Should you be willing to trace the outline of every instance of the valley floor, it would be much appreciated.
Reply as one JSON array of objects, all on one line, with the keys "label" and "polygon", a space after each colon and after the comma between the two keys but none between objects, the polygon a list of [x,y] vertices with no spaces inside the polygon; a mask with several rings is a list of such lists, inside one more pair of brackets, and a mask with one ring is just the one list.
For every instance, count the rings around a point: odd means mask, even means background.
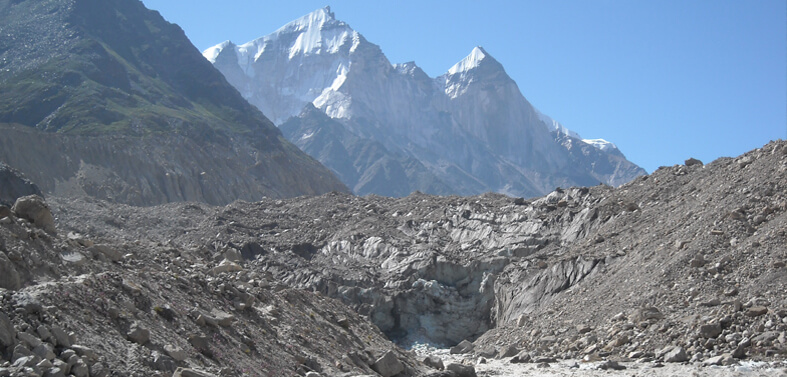
[{"label": "valley floor", "polygon": [[483,363],[478,363],[478,360],[466,360],[464,355],[451,355],[448,349],[423,349],[415,351],[421,356],[439,356],[446,365],[453,363],[472,363],[479,377],[575,377],[642,377],[646,376],[659,377],[687,376],[696,377],[758,377],[762,376],[787,377],[787,362],[743,362],[738,365],[728,366],[703,366],[698,364],[684,363],[658,363],[624,362],[618,363],[626,368],[619,370],[603,370],[598,367],[604,362],[584,362],[577,360],[560,360],[547,366],[535,363],[526,363],[514,364],[510,363],[510,358],[498,359],[488,359]]}]

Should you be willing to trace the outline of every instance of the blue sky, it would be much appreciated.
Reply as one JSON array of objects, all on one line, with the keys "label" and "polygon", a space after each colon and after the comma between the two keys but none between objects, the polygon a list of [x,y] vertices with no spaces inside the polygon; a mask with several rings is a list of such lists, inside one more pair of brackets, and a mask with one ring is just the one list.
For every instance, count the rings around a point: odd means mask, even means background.
[{"label": "blue sky", "polygon": [[314,10],[330,4],[338,19],[343,20],[373,43],[379,45],[392,63],[414,61],[433,77],[441,74],[479,45],[501,62],[527,99],[540,110],[586,138],[604,138],[617,144],[628,158],[651,172],[660,166],[676,165],[693,156],[707,163],[721,156],[736,156],[778,138],[787,139],[787,0],[654,0],[454,1],[416,0],[378,1],[358,0],[312,1],[204,0],[142,0],[148,7],[159,11],[169,21],[179,24],[200,51],[228,39],[240,44],[272,32],[284,24]]}]

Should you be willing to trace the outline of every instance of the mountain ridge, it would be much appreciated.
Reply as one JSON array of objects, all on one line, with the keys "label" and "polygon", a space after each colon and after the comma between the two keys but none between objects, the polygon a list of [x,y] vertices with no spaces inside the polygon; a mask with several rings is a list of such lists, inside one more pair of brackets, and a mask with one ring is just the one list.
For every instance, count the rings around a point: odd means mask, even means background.
[{"label": "mountain ridge", "polygon": [[205,201],[215,204],[225,204],[238,199],[255,200],[263,196],[286,197],[348,190],[327,169],[284,139],[280,130],[255,107],[250,105],[200,53],[189,41],[181,28],[164,20],[158,12],[149,10],[138,0],[68,0],[22,1],[0,0],[0,34],[14,37],[0,39],[0,125],[4,131],[0,160],[25,173],[45,191],[84,195],[139,205],[148,205],[180,200]]},{"label": "mountain ridge", "polygon": [[[291,117],[298,117],[305,105],[312,104],[330,117],[341,122],[348,131],[361,138],[380,143],[392,154],[408,156],[420,162],[438,180],[448,185],[454,194],[469,195],[491,191],[530,197],[545,193],[557,186],[608,184],[624,182],[645,173],[604,141],[587,142],[536,110],[527,100],[499,62],[481,46],[473,48],[468,56],[453,66],[443,75],[431,78],[413,62],[391,65],[380,47],[370,42],[344,22],[336,20],[329,8],[322,8],[289,23],[270,34],[239,46],[226,42],[208,49],[203,53],[249,101],[281,125]],[[599,161],[575,163],[582,156],[569,150],[562,135],[574,139],[571,144],[582,144],[600,151],[591,155]],[[328,167],[348,166],[348,162],[314,155]],[[595,169],[595,166],[627,166],[620,169]],[[289,135],[291,141],[296,142],[304,135]],[[362,175],[367,171],[358,166],[355,174]],[[422,187],[417,190],[436,194]]]}]

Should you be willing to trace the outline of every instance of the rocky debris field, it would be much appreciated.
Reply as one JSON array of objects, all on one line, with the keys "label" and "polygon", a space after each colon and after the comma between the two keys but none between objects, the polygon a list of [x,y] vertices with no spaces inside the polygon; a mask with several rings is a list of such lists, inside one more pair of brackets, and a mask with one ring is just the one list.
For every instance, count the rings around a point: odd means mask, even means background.
[{"label": "rocky debris field", "polygon": [[[662,169],[620,187],[559,188],[544,197],[528,200],[491,194],[474,197],[438,197],[416,193],[400,199],[332,193],[317,197],[234,203],[221,207],[197,203],[176,203],[153,207],[133,207],[92,199],[51,197],[45,202],[27,196],[34,210],[0,207],[0,287],[4,287],[0,333],[4,361],[0,375],[218,375],[433,376],[506,375],[504,363],[526,375],[545,363],[557,368],[573,360],[579,367],[565,369],[565,375],[593,375],[594,365],[625,366],[632,375],[648,375],[645,370],[687,375],[737,375],[783,375],[787,356],[787,142],[777,141],[736,158],[723,158],[705,165],[695,160]],[[434,359],[395,346],[389,339],[406,349],[419,350],[426,346],[453,347],[448,354],[433,351]],[[34,217],[51,211],[52,222]]]},{"label": "rocky debris field", "polygon": [[0,207],[3,215],[0,225],[0,376],[192,376],[294,376],[422,375],[427,370],[414,356],[391,343],[376,327],[335,299],[285,286],[263,271],[253,271],[232,263],[214,266],[185,250],[146,241],[127,242],[104,240],[97,242],[80,234],[49,228],[54,224],[47,204],[38,195],[19,198],[13,208]]}]

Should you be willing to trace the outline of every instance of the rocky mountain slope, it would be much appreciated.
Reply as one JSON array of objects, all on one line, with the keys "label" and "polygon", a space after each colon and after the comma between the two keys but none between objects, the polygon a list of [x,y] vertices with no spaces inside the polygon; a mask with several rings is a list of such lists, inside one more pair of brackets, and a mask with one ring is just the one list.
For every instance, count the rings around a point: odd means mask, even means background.
[{"label": "rocky mountain slope", "polygon": [[[325,8],[318,10],[288,24],[273,33],[242,45],[236,45],[228,41],[207,50],[203,53],[247,99],[284,128],[289,139],[342,177],[343,182],[360,194],[372,193],[391,196],[403,196],[415,190],[433,194],[449,193],[467,195],[493,191],[511,195],[531,197],[544,194],[558,186],[606,184],[620,185],[646,172],[627,160],[613,144],[600,140],[585,140],[537,110],[526,100],[500,63],[479,46],[442,76],[430,79],[415,63],[391,64],[380,49]],[[316,107],[343,127],[316,120],[314,111],[302,111],[307,105]],[[344,134],[352,135],[353,142],[345,142],[339,149],[334,140]],[[369,150],[357,145],[375,145],[374,160],[370,160]],[[337,146],[326,154],[325,146]],[[383,183],[369,186],[366,181]]]},{"label": "rocky mountain slope", "polygon": [[5,36],[0,42],[0,127],[3,133],[0,160],[23,172],[46,192],[84,195],[126,203],[145,205],[187,200],[223,204],[239,199],[256,200],[263,196],[284,197],[348,190],[328,170],[285,140],[278,129],[254,107],[249,105],[221,74],[203,59],[178,26],[168,23],[156,12],[147,10],[139,0],[74,0],[20,1],[2,0],[0,4],[0,33]]},{"label": "rocky mountain slope", "polygon": [[[258,274],[271,284],[305,290],[341,301],[402,346],[455,346],[456,352],[485,357],[505,357],[513,362],[556,360],[566,358],[609,361],[735,363],[741,360],[784,360],[787,353],[787,276],[785,246],[787,239],[787,142],[777,141],[736,158],[723,158],[706,165],[691,159],[685,165],[666,167],[618,188],[603,186],[561,189],[531,201],[492,194],[473,197],[441,197],[419,194],[397,199],[374,196],[358,197],[337,193],[310,198],[237,202],[223,208],[193,203],[144,208],[115,205],[95,200],[52,198],[51,202],[59,233],[101,244],[116,244],[165,251],[154,255],[162,269],[203,268],[207,271],[237,270],[235,275]],[[67,257],[102,258],[95,249],[75,247]],[[35,286],[33,281],[22,279],[22,286]]]}]

